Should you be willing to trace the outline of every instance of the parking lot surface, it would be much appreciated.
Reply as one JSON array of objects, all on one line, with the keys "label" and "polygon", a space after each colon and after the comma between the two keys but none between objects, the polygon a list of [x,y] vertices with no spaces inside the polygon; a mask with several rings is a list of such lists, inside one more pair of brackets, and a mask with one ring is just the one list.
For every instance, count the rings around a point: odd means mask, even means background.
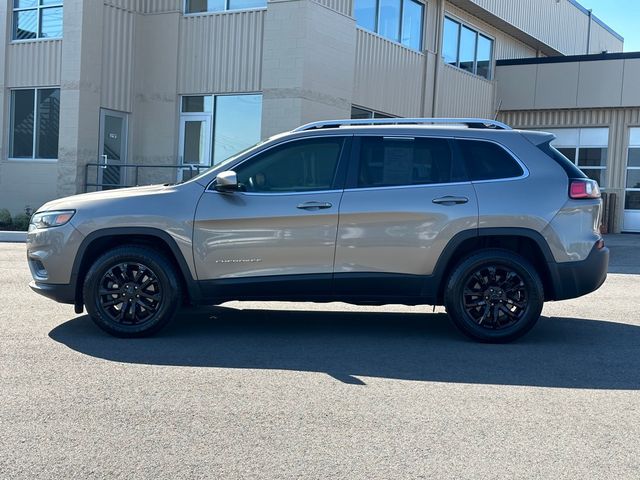
[{"label": "parking lot surface", "polygon": [[612,236],[611,273],[602,289],[580,299],[547,304],[537,328],[519,342],[507,345],[482,345],[466,340],[454,329],[441,308],[392,306],[364,308],[342,304],[230,303],[220,307],[186,309],[158,337],[136,340],[115,339],[99,331],[86,315],[74,315],[72,306],[60,305],[31,292],[23,244],[0,244],[0,479],[29,478],[261,478],[342,479],[479,478],[638,478],[640,467],[640,249],[638,236]]}]

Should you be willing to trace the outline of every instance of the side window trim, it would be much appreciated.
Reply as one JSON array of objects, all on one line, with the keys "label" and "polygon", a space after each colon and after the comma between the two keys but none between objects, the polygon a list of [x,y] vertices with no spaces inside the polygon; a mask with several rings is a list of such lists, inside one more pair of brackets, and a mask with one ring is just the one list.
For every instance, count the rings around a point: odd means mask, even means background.
[{"label": "side window trim", "polygon": [[[490,139],[473,137],[453,137],[456,153],[460,159],[467,175],[471,182],[475,184],[479,183],[498,182],[520,180],[528,177],[530,173],[527,167],[518,157],[513,151],[504,145],[496,141]],[[514,177],[509,177],[492,179],[476,180],[471,179],[470,173],[465,159],[458,142],[463,140],[492,143],[503,149],[521,168],[523,172],[521,175]]]},{"label": "side window trim", "polygon": [[[258,157],[284,145],[297,142],[314,139],[327,139],[338,138],[343,140],[343,144],[339,156],[331,186],[329,189],[305,191],[279,192],[237,192],[238,194],[247,195],[281,195],[310,194],[324,192],[342,191],[345,188],[346,172],[352,151],[353,141],[353,134],[341,134],[339,135],[317,135],[294,138],[283,139],[283,141],[277,142],[259,150],[229,166],[229,170],[234,171],[246,163],[251,161]],[[215,189],[215,177],[208,185],[205,192],[218,193]]]},{"label": "side window trim", "polygon": [[[457,151],[457,147],[454,141],[454,137],[432,135],[382,134],[371,133],[367,134],[355,135],[353,139],[353,148],[346,179],[345,190],[356,191],[376,189],[391,189],[425,187],[435,186],[468,184],[470,182],[465,163]],[[384,139],[392,139],[396,138],[404,140],[414,140],[423,138],[434,139],[441,139],[447,141],[451,150],[452,160],[464,174],[467,180],[453,182],[398,185],[384,186],[374,186],[362,187],[358,186],[358,174],[360,166],[362,139],[368,137],[378,137]]]}]

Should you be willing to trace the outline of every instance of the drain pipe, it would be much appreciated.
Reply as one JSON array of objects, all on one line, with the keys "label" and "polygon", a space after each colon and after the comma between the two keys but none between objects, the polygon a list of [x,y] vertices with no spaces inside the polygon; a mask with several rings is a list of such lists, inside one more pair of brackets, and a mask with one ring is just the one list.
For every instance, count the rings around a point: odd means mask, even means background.
[{"label": "drain pipe", "polygon": [[592,22],[593,10],[589,8],[588,15],[588,27],[587,38],[587,42],[586,55],[590,54],[590,46],[591,34]]},{"label": "drain pipe", "polygon": [[432,117],[437,117],[438,113],[437,108],[438,104],[438,100],[441,69],[441,65],[444,61],[442,53],[444,22],[444,0],[439,0],[437,10],[436,41],[435,64],[433,93],[432,106]]}]

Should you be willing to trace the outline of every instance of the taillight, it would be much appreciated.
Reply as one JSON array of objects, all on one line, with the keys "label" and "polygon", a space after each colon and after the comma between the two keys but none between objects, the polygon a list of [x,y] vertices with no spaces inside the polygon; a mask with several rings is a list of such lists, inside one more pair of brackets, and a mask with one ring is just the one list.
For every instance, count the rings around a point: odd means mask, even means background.
[{"label": "taillight", "polygon": [[575,199],[590,199],[601,198],[600,190],[597,182],[593,180],[587,179],[578,179],[574,180],[571,180],[570,184],[569,193],[570,198]]}]

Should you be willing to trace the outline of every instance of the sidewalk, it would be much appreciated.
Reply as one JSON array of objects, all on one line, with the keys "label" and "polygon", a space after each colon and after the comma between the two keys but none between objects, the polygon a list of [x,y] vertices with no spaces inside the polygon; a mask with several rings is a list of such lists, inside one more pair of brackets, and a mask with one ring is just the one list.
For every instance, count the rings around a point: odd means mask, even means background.
[{"label": "sidewalk", "polygon": [[609,273],[617,273],[640,274],[640,234],[604,234],[605,244],[610,250]]},{"label": "sidewalk", "polygon": [[0,242],[26,242],[26,236],[27,232],[19,231],[0,231]]}]

